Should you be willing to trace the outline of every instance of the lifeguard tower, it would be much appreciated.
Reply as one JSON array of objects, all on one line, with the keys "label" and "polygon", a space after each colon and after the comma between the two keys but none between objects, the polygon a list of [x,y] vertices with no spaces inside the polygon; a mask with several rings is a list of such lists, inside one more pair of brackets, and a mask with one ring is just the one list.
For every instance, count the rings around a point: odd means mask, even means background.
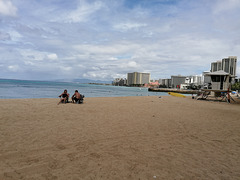
[{"label": "lifeguard tower", "polygon": [[208,76],[210,76],[211,80],[211,82],[207,89],[201,89],[201,93],[200,95],[202,99],[207,99],[210,94],[214,96],[217,100],[218,97],[222,97],[221,101],[222,100],[225,99],[229,103],[231,98],[234,101],[232,97],[230,96],[229,92],[231,89],[231,74],[228,73],[223,71],[224,70],[219,70],[221,71],[217,71],[205,74]]},{"label": "lifeguard tower", "polygon": [[230,76],[231,76],[230,74],[225,72],[222,70],[218,71],[217,71],[206,74],[206,75],[211,77],[211,86],[210,86],[212,90],[223,91],[227,91],[230,87],[231,83],[230,85],[231,80]]}]

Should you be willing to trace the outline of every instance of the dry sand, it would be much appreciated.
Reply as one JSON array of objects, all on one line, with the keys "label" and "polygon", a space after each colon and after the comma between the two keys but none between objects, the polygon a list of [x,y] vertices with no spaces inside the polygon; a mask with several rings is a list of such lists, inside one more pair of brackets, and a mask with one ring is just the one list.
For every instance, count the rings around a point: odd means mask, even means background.
[{"label": "dry sand", "polygon": [[85,98],[85,104],[63,104],[57,105],[58,99],[46,99],[0,100],[0,180],[14,179],[37,180],[48,179],[52,180],[105,179],[117,180],[130,179],[140,179],[144,180],[159,179],[240,179],[240,104],[228,104],[224,102],[199,101],[188,98],[168,97],[125,97],[103,98]]}]

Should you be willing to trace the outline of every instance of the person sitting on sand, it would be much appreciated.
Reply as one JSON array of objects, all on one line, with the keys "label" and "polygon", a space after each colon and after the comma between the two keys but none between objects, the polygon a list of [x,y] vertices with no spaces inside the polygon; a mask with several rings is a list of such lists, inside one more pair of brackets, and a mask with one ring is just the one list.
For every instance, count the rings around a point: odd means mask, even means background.
[{"label": "person sitting on sand", "polygon": [[77,91],[79,90],[75,90],[75,92],[72,97],[72,101],[73,103],[79,101],[81,97],[81,94]]},{"label": "person sitting on sand", "polygon": [[66,103],[70,95],[69,96],[69,92],[68,94],[66,88],[63,93],[60,95],[58,96],[61,98],[58,104],[60,104],[62,102]]}]

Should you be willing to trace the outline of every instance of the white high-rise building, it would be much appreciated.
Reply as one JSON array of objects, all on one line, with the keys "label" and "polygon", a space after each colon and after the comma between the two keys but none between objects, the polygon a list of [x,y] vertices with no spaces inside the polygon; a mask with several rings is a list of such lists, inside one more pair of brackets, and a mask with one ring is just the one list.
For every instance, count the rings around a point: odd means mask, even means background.
[{"label": "white high-rise building", "polygon": [[222,59],[222,69],[223,71],[228,73],[231,74],[232,77],[235,77],[236,75],[237,58],[236,56],[235,56],[230,56],[227,58]]},{"label": "white high-rise building", "polygon": [[142,85],[146,84],[150,82],[150,73],[142,73],[138,72],[134,72],[132,73],[128,73],[127,76],[127,85],[130,86]]},{"label": "white high-rise building", "polygon": [[223,71],[228,73],[232,75],[231,76],[235,77],[236,75],[237,58],[236,56],[230,56],[227,58],[222,59],[222,61],[218,61],[214,62],[211,63],[211,72],[215,72],[218,71],[223,70]]},{"label": "white high-rise building", "polygon": [[211,72],[213,72],[222,70],[222,61],[215,61],[217,62],[212,62],[211,65]]}]

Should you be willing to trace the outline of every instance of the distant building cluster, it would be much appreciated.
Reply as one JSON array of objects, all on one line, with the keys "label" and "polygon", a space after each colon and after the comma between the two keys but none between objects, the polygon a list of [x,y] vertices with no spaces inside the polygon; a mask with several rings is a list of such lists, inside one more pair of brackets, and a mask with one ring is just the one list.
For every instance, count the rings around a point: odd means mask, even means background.
[{"label": "distant building cluster", "polygon": [[127,73],[127,79],[125,78],[118,78],[114,79],[113,84],[113,85],[118,86],[137,86],[141,87],[150,82],[150,73],[132,72],[134,73]]},{"label": "distant building cluster", "polygon": [[236,80],[237,56],[230,56],[227,58],[223,58],[222,60],[213,62],[211,63],[211,67],[210,71],[205,71],[200,75],[180,76],[182,75],[172,75],[171,78],[155,80],[150,80],[150,73],[145,73],[137,72],[127,73],[127,78],[116,78],[112,83],[113,85],[118,86],[130,86],[135,87],[133,86],[141,87],[145,86],[146,87],[154,87],[167,88],[188,89],[198,89],[203,88],[206,86],[208,86],[211,81],[211,77],[207,74],[214,72],[224,72],[230,74],[231,80],[232,85]]},{"label": "distant building cluster", "polygon": [[127,84],[127,79],[125,78],[115,78],[113,82],[112,83],[113,85],[118,86],[126,86]]}]

